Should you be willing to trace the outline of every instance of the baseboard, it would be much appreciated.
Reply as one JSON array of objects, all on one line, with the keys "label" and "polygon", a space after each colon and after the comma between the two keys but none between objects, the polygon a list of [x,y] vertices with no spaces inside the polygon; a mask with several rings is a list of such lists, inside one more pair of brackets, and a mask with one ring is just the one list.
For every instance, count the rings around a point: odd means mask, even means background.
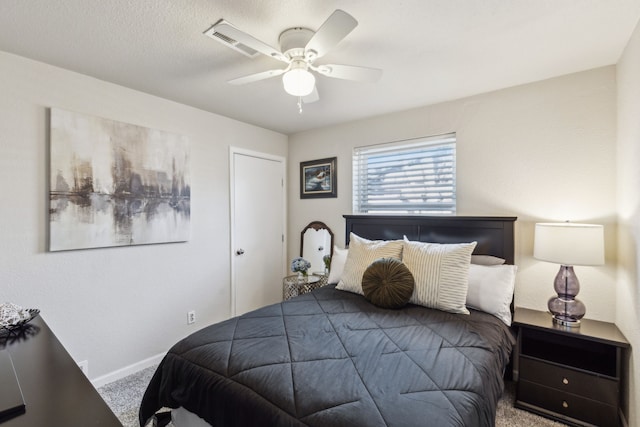
[{"label": "baseboard", "polygon": [[159,364],[166,353],[159,354],[114,371],[91,380],[91,382],[95,388],[98,388],[144,369]]}]

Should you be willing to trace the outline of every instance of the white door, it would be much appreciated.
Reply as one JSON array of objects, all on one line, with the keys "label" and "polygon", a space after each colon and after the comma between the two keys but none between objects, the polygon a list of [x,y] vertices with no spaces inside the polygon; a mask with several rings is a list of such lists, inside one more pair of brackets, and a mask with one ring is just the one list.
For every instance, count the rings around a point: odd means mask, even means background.
[{"label": "white door", "polygon": [[232,276],[231,301],[233,315],[240,315],[257,308],[282,300],[282,281],[284,273],[285,245],[284,241],[285,211],[285,158],[233,148],[231,152],[231,223]]}]

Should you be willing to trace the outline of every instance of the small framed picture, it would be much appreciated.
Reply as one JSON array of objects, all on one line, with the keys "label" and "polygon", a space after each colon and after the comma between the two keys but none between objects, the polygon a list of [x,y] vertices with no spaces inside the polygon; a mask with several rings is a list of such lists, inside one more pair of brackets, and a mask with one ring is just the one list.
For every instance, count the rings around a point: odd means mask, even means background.
[{"label": "small framed picture", "polygon": [[336,170],[337,164],[337,157],[302,162],[300,164],[300,198],[333,198],[337,197],[337,174]]}]

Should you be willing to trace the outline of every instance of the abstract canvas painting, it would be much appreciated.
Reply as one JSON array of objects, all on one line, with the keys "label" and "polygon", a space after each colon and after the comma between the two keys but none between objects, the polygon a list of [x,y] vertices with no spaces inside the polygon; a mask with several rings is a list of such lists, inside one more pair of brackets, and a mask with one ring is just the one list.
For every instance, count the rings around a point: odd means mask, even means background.
[{"label": "abstract canvas painting", "polygon": [[184,136],[92,116],[52,108],[50,120],[50,174],[49,247],[50,251],[188,241],[190,234],[190,192],[188,139]]}]

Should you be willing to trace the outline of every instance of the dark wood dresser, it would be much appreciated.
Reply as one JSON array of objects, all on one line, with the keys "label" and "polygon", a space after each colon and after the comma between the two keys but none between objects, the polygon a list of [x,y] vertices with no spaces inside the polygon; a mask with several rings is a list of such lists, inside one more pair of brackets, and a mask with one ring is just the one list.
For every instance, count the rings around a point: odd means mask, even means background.
[{"label": "dark wood dresser", "polygon": [[631,346],[615,324],[587,319],[583,319],[579,328],[568,328],[554,324],[550,313],[533,310],[516,308],[513,324],[518,330],[518,340],[514,368],[514,378],[517,382],[515,406],[575,426],[620,426],[620,393],[622,372],[621,365],[623,351]]},{"label": "dark wood dresser", "polygon": [[[18,334],[0,336],[0,350],[6,349],[10,354],[18,381],[21,388],[25,404],[25,413],[0,421],[0,427],[87,427],[91,426],[122,427],[122,425],[41,317],[37,317]],[[5,380],[0,377],[0,385]]]}]

